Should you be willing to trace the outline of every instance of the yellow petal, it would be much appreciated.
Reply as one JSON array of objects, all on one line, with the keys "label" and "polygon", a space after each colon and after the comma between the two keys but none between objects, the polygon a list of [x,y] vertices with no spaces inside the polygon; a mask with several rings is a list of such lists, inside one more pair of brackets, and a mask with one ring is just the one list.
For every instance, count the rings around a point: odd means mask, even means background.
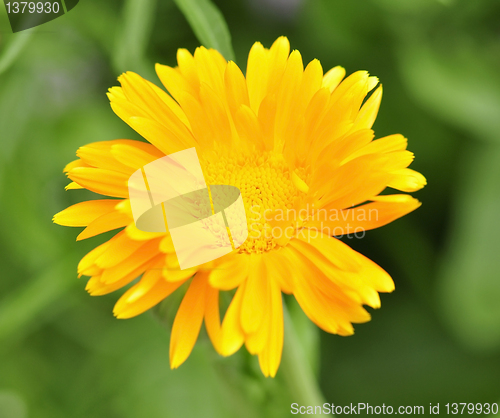
[{"label": "yellow petal", "polygon": [[[123,270],[119,277],[115,276],[116,280],[111,282],[103,280],[103,273],[97,276],[92,277],[87,284],[86,289],[91,296],[98,296],[108,294],[127,285],[146,271],[161,260],[157,257],[142,264],[138,264],[129,270]],[[104,270],[105,273],[108,270]]]},{"label": "yellow petal", "polygon": [[147,241],[156,238],[161,237],[166,235],[166,233],[164,232],[158,232],[158,233],[139,230],[135,225],[135,223],[131,223],[125,228],[125,232],[128,236],[131,239],[135,241]]},{"label": "yellow petal", "polygon": [[290,45],[289,41],[286,37],[282,36],[275,40],[269,50],[268,67],[267,90],[266,94],[272,94],[277,88],[281,82],[283,73],[286,67],[290,52]]},{"label": "yellow petal", "polygon": [[65,186],[65,190],[72,190],[79,189],[83,189],[84,187],[75,182],[72,182]]},{"label": "yellow petal", "polygon": [[380,86],[369,98],[364,104],[360,110],[358,115],[354,123],[353,130],[364,129],[371,129],[376,119],[379,110],[380,104],[382,97],[382,86]]},{"label": "yellow petal", "polygon": [[236,292],[227,310],[222,323],[220,340],[219,353],[224,356],[228,356],[234,354],[242,346],[245,337],[240,323],[241,309],[242,302],[245,291],[245,283],[243,283]]},{"label": "yellow petal", "polygon": [[133,219],[128,215],[114,211],[103,215],[93,221],[78,235],[77,240],[78,241],[92,237],[118,228],[124,227],[133,222]]},{"label": "yellow petal", "polygon": [[353,208],[342,210],[337,209],[328,205],[318,211],[312,216],[312,220],[308,221],[307,228],[321,231],[325,234],[332,236],[340,236],[350,234],[357,234],[367,230],[374,229],[385,225],[407,214],[420,207],[421,203],[409,195],[395,195],[379,196],[371,199],[377,201]]},{"label": "yellow petal", "polygon": [[262,133],[258,118],[249,106],[241,105],[237,111],[233,116],[235,127],[243,146],[253,145],[259,150],[263,150],[267,147],[264,141],[264,134]]},{"label": "yellow petal", "polygon": [[[379,292],[392,292],[394,289],[394,284],[390,276],[379,266],[337,239],[321,233],[315,239],[311,238],[308,242],[298,239],[291,242],[291,246],[299,246],[303,251],[308,245],[314,248],[320,253],[329,261],[340,269],[347,272],[358,273],[358,278],[348,280],[356,280],[360,279],[367,282],[367,284]],[[352,286],[358,286],[353,281]],[[344,280],[343,276],[338,278]],[[369,275],[364,273],[369,271]]]},{"label": "yellow petal", "polygon": [[317,92],[321,89],[322,85],[323,71],[321,64],[318,59],[314,59],[305,68],[300,89],[299,97],[297,98],[297,102],[300,107],[300,111],[303,112],[308,106],[311,100]]},{"label": "yellow petal", "polygon": [[168,127],[148,118],[133,116],[128,119],[127,123],[142,136],[166,155],[188,148],[193,147],[196,143],[192,135],[189,131],[182,133],[172,131]]},{"label": "yellow petal", "polygon": [[[323,273],[323,272],[298,251],[291,247],[288,255],[296,273],[297,279],[295,284],[294,295],[307,316],[321,328],[328,332],[343,335],[350,335],[355,331],[351,323],[361,323],[369,320],[370,316],[362,306],[349,295],[335,287],[331,281]],[[311,281],[305,279],[312,274],[318,279]]]},{"label": "yellow petal", "polygon": [[128,198],[128,188],[127,184],[129,176],[125,174],[114,171],[97,168],[77,167],[68,172],[68,177],[75,182],[92,191],[100,194],[113,197]]},{"label": "yellow petal", "polygon": [[260,327],[253,332],[249,334],[245,334],[245,346],[250,354],[254,355],[258,355],[266,350],[266,346],[269,341],[269,335],[271,312],[270,292],[267,292],[267,294],[261,296],[265,301],[265,309],[264,313],[266,320],[262,323]]},{"label": "yellow petal", "polygon": [[337,88],[332,92],[330,104],[332,106],[342,100],[346,100],[351,98],[355,98],[355,96],[361,96],[361,101],[366,94],[368,90],[368,80],[369,76],[367,71],[357,71],[349,76],[339,84]]},{"label": "yellow petal", "polygon": [[252,254],[251,255],[249,276],[246,282],[245,292],[243,298],[241,310],[241,324],[245,333],[251,333],[256,331],[264,319],[266,300],[261,296],[267,294],[268,290],[268,284],[263,275],[263,271],[264,265],[261,259],[262,255]]},{"label": "yellow petal", "polygon": [[102,276],[102,281],[107,284],[111,284],[122,279],[123,276],[127,275],[132,271],[151,262],[156,258],[163,258],[164,256],[159,254],[158,250],[159,240],[153,240],[148,242],[147,242],[139,248],[128,257],[120,263],[110,268],[104,269]]},{"label": "yellow petal", "polygon": [[275,148],[275,140],[274,136],[275,128],[275,117],[277,109],[276,96],[274,95],[270,95],[265,97],[263,101],[261,102],[257,116],[261,127],[263,140],[266,150],[271,150]]},{"label": "yellow petal", "polygon": [[345,76],[346,72],[344,68],[340,66],[336,66],[328,71],[323,77],[322,86],[328,88],[331,93],[336,89],[341,82]]},{"label": "yellow petal", "polygon": [[79,167],[88,167],[90,166],[80,159],[78,159],[69,163],[64,167],[63,172],[65,173],[69,171],[74,168]]},{"label": "yellow petal", "polygon": [[337,300],[338,303],[332,303],[332,300],[316,286],[317,281],[306,280],[312,274],[318,274],[318,278],[322,277],[322,273],[317,268],[308,266],[301,255],[290,247],[287,247],[286,255],[296,274],[296,285],[294,289],[294,296],[304,312],[316,325],[327,332],[334,333],[339,333],[350,329],[352,334],[352,327],[347,319],[348,315],[345,309],[346,301]]},{"label": "yellow petal", "polygon": [[249,106],[249,100],[247,87],[245,77],[238,66],[232,61],[227,64],[224,77],[225,88],[229,106],[233,114],[237,112],[241,105]]},{"label": "yellow petal", "polygon": [[[219,308],[219,290],[207,285],[206,290],[205,313],[204,318],[205,322],[205,326],[208,335],[217,352],[220,352],[221,338],[221,326]],[[208,275],[207,273],[204,274]]]},{"label": "yellow petal", "polygon": [[284,72],[280,84],[277,94],[277,105],[275,125],[275,150],[280,151],[285,143],[297,121],[297,118],[294,111],[298,101],[297,97],[301,86],[303,74],[303,63],[301,55],[296,49],[290,55]]},{"label": "yellow petal", "polygon": [[293,292],[293,287],[294,277],[293,272],[290,267],[287,260],[280,251],[272,251],[265,254],[263,258],[268,276],[273,278],[274,281],[279,285],[280,289],[283,293],[290,294]]},{"label": "yellow petal", "polygon": [[273,44],[270,50],[266,50],[260,43],[255,43],[251,49],[248,60],[246,76],[250,103],[250,106],[255,113],[259,115],[259,108],[265,96],[270,94],[276,90],[280,83],[287,61],[290,50],[290,45],[287,37],[279,37]]},{"label": "yellow petal", "polygon": [[[113,144],[118,144],[126,141],[121,140],[117,140],[115,141],[106,141],[88,144],[79,148],[76,154],[84,162],[93,167],[116,171],[130,175],[132,174],[134,170],[127,166],[116,160],[111,153],[111,148]],[[129,141],[133,143],[137,141]]]},{"label": "yellow petal", "polygon": [[409,168],[405,168],[400,170],[393,172],[393,177],[389,183],[388,186],[393,188],[399,190],[406,192],[414,192],[419,190],[424,187],[427,183],[426,179],[422,174]]},{"label": "yellow petal", "polygon": [[260,295],[261,301],[261,308],[262,314],[265,319],[257,328],[249,333],[244,330],[245,334],[245,345],[249,353],[253,355],[260,354],[266,350],[266,346],[269,341],[269,337],[271,321],[271,302],[272,304],[270,285],[267,275],[261,277],[262,281],[266,282],[265,292]]},{"label": "yellow petal", "polygon": [[[229,145],[232,137],[231,128],[226,108],[219,95],[208,84],[202,83],[200,87],[200,101],[204,114],[205,121],[203,125],[200,125],[197,131],[196,138],[202,138],[203,136],[210,135],[211,139],[205,139],[203,143],[208,144],[217,143]],[[196,129],[193,126],[195,122],[191,116],[190,121],[193,127],[193,133]],[[201,122],[202,120],[199,115],[196,122]]]},{"label": "yellow petal", "polygon": [[187,358],[190,354],[194,346],[198,336],[203,320],[206,299],[205,290],[207,283],[205,279],[194,277],[182,301],[175,318],[172,329],[170,341],[170,365],[172,369],[179,367]]},{"label": "yellow petal", "polygon": [[359,157],[363,155],[381,153],[386,153],[398,151],[404,151],[407,146],[407,139],[403,136],[399,134],[396,134],[388,136],[370,142],[356,151],[352,153],[346,158],[342,162],[344,165],[347,162]]},{"label": "yellow petal", "polygon": [[297,174],[295,170],[293,173],[292,171],[292,179],[293,183],[297,189],[303,193],[308,193],[309,191],[309,187]]},{"label": "yellow petal", "polygon": [[222,290],[232,290],[238,286],[248,277],[249,271],[249,257],[245,254],[236,254],[232,255],[228,255],[226,260],[223,259],[217,267],[211,271],[209,278],[209,282],[212,287]]},{"label": "yellow petal", "polygon": [[[356,303],[363,303],[377,309],[380,305],[380,300],[377,291],[371,286],[365,282],[360,273],[362,268],[359,261],[354,259],[356,253],[349,254],[348,250],[341,247],[336,239],[328,236],[324,239],[319,238],[314,235],[308,235],[304,238],[300,238],[291,242],[291,245],[301,253],[305,259],[323,272],[324,276],[328,277],[332,284],[324,282],[325,287],[331,292],[344,295]],[[338,261],[336,252],[340,253],[343,249],[342,255],[347,259]],[[348,266],[345,262],[346,260],[350,262]]]},{"label": "yellow petal", "polygon": [[192,80],[187,80],[179,70],[165,65],[156,64],[155,69],[158,76],[161,82],[176,101],[182,104],[179,100],[180,93],[188,93],[195,97],[198,97],[199,82],[191,84]]},{"label": "yellow petal", "polygon": [[200,82],[198,74],[198,70],[193,55],[186,49],[180,48],[177,52],[178,71],[180,72],[187,82],[196,91],[198,90]]},{"label": "yellow petal", "polygon": [[123,230],[115,236],[106,250],[100,257],[95,260],[96,264],[103,269],[113,267],[126,259],[141,247],[146,244],[144,241],[132,241]]},{"label": "yellow petal", "polygon": [[200,80],[200,86],[204,84],[208,86],[218,97],[224,97],[224,74],[227,64],[227,62],[219,52],[213,49],[207,49],[202,46],[196,49],[194,55],[194,59],[197,69],[198,76]]},{"label": "yellow petal", "polygon": [[146,271],[140,281],[132,287],[119,299],[115,305],[113,312],[117,318],[122,319],[130,318],[138,315],[144,312],[159,303],[167,297],[183,284],[183,282],[169,283],[163,279],[161,269]]},{"label": "yellow petal", "polygon": [[166,262],[166,267],[163,268],[163,276],[167,281],[172,282],[176,282],[185,280],[192,277],[194,275],[199,271],[199,266],[187,269],[181,270],[178,265],[174,267],[170,265],[168,261],[170,256],[167,255],[165,258]]},{"label": "yellow petal", "polygon": [[75,204],[53,216],[53,222],[60,225],[78,227],[86,226],[101,216],[114,211],[117,204],[121,202],[119,200],[101,199],[103,200],[97,200],[87,201]]},{"label": "yellow petal", "polygon": [[126,72],[118,78],[122,86],[123,92],[127,100],[135,105],[139,108],[151,119],[161,124],[166,126],[172,131],[180,136],[188,130],[185,123],[181,119],[186,119],[178,104],[173,100],[163,91],[156,86],[135,73],[131,72]]},{"label": "yellow petal", "polygon": [[246,79],[250,104],[253,111],[257,114],[261,103],[266,94],[267,74],[266,74],[268,66],[268,52],[260,42],[255,42],[249,53],[246,75]]},{"label": "yellow petal", "polygon": [[393,175],[388,171],[383,170],[384,166],[390,163],[390,159],[381,153],[374,156],[369,155],[360,157],[347,163],[336,170],[330,171],[319,172],[316,178],[329,178],[329,181],[317,186],[318,191],[321,198],[322,206],[328,205],[341,209],[347,208],[364,202],[373,196],[378,194],[384,189]]},{"label": "yellow petal", "polygon": [[378,77],[374,76],[370,76],[368,79],[368,83],[367,88],[368,88],[367,92],[369,92],[378,85],[379,81]]},{"label": "yellow petal", "polygon": [[112,239],[100,245],[92,250],[86,255],[82,258],[78,265],[77,269],[79,276],[84,275],[90,276],[101,273],[103,269],[101,269],[95,265],[95,261],[103,254],[110,245],[113,240]]},{"label": "yellow petal", "polygon": [[281,360],[284,337],[283,314],[282,298],[280,289],[271,279],[270,290],[270,314],[268,320],[270,324],[268,332],[268,341],[263,351],[259,355],[259,363],[264,376],[275,377]]},{"label": "yellow petal", "polygon": [[[301,140],[299,140],[299,144],[302,143],[300,154],[309,163],[316,160],[315,158],[319,153],[319,146],[322,150],[326,144],[322,143],[318,145],[318,141],[321,137],[320,126],[327,110],[327,106],[330,96],[328,88],[320,88],[311,99],[304,113],[304,126]],[[317,153],[313,153],[314,149],[318,149]]]},{"label": "yellow petal", "polygon": [[[121,163],[133,169],[134,171],[139,169],[145,165],[157,159],[161,158],[165,155],[155,147],[149,144],[141,143],[140,148],[136,145],[116,144],[111,147],[111,153],[114,158]],[[147,145],[147,149],[142,145]]]}]

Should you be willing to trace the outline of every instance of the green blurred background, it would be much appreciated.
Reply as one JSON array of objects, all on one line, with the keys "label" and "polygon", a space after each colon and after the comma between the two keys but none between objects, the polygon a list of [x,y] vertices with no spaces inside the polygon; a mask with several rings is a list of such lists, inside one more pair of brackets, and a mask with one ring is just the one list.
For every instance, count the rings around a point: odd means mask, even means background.
[{"label": "green blurred background", "polygon": [[[356,326],[356,335],[346,338],[319,332],[290,304],[302,348],[317,376],[326,400],[339,405],[361,402],[391,406],[441,404],[441,414],[447,402],[500,402],[500,134],[500,1],[492,0],[216,0],[231,31],[237,63],[244,68],[249,47],[258,40],[268,46],[280,35],[288,36],[293,47],[300,50],[306,62],[318,57],[325,70],[340,64],[350,73],[365,68],[384,83],[384,98],[375,128],[377,137],[399,132],[409,137],[409,149],[417,155],[412,167],[427,176],[429,186],[414,195],[424,202],[419,210],[381,229],[368,232],[364,239],[346,241],[386,269],[395,278],[396,292],[382,296],[382,310],[373,311],[372,322]],[[176,301],[160,306],[163,324],[150,312],[124,322],[112,318],[112,307],[119,293],[91,299],[84,290],[84,279],[76,280],[76,263],[85,253],[109,237],[97,237],[75,244],[76,230],[51,224],[53,214],[92,195],[85,191],[64,191],[63,165],[74,159],[77,147],[93,141],[139,137],[111,111],[105,93],[120,73],[130,69],[159,84],[153,63],[174,64],[176,48],[185,47],[192,51],[199,44],[183,15],[171,0],[84,0],[67,15],[29,31],[12,34],[3,5],[0,10],[0,418],[289,417],[291,402],[298,401],[288,392],[283,372],[273,380],[262,378],[256,360],[243,350],[226,360],[216,355],[203,334],[191,356],[177,371],[168,369],[168,329]]]}]

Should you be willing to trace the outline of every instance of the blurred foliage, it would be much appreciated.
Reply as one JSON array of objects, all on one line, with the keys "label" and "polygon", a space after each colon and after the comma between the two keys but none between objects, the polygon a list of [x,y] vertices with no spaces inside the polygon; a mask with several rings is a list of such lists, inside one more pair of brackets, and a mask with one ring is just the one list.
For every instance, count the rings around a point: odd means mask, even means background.
[{"label": "blurred foliage", "polygon": [[[287,35],[306,61],[319,57],[325,70],[340,63],[350,72],[363,68],[380,77],[384,87],[384,101],[375,127],[378,137],[397,132],[405,134],[416,157],[413,167],[426,175],[429,185],[416,195],[424,204],[418,211],[379,230],[367,232],[366,239],[347,242],[385,268],[395,279],[397,291],[382,297],[383,309],[374,312],[371,323],[356,326],[356,336],[345,338],[319,333],[291,302],[290,310],[301,345],[318,377],[326,399],[340,405],[361,401],[377,405],[426,405],[430,402],[500,402],[500,263],[498,258],[500,230],[500,3],[496,0],[315,0],[280,2],[274,0],[216,0],[232,35],[236,61],[244,68],[249,47],[258,39],[268,46],[278,35]],[[4,9],[0,6],[0,418],[227,417],[289,417],[291,402],[298,400],[286,390],[286,373],[280,372],[275,380],[262,378],[256,359],[243,350],[228,359],[217,357],[204,334],[188,361],[175,372],[168,369],[168,323],[159,322],[151,312],[127,321],[116,321],[111,314],[117,294],[91,299],[84,291],[85,282],[76,279],[77,259],[108,237],[97,237],[75,244],[76,231],[51,224],[53,213],[92,195],[82,191],[64,192],[63,165],[75,158],[75,150],[85,143],[120,138],[140,138],[110,110],[105,93],[122,71],[134,70],[158,84],[153,63],[174,64],[177,47],[193,50],[199,43],[175,2],[147,0],[82,0],[72,12],[40,27],[12,35]],[[206,18],[205,25],[219,24],[229,46],[229,36],[215,11],[190,17],[188,9],[193,1],[177,0],[191,22]],[[198,32],[206,44],[214,41]],[[165,303],[155,311],[172,309]]]},{"label": "blurred foliage", "polygon": [[208,48],[213,48],[217,50],[228,60],[234,60],[234,53],[232,47],[230,34],[223,16],[214,4],[208,0],[174,0],[178,7],[183,13],[190,24],[201,44]]}]

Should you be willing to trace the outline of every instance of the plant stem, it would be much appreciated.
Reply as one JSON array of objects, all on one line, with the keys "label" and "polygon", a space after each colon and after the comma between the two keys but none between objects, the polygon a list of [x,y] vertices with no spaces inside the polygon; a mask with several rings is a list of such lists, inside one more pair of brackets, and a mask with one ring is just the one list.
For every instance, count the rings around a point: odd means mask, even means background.
[{"label": "plant stem", "polygon": [[309,360],[305,355],[301,342],[298,337],[291,317],[285,304],[283,304],[285,333],[284,342],[284,346],[281,365],[282,376],[288,387],[292,400],[300,405],[313,406],[318,406],[323,405],[324,399],[315,376],[312,370]]}]

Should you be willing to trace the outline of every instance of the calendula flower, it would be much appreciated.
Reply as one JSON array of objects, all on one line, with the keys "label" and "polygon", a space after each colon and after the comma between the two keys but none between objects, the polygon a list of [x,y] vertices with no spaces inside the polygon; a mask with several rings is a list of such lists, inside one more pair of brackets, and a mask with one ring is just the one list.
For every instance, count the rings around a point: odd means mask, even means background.
[{"label": "calendula flower", "polygon": [[[293,295],[309,318],[322,329],[330,333],[349,335],[353,333],[353,323],[367,322],[371,317],[363,306],[380,307],[379,292],[390,292],[395,288],[392,279],[382,268],[344,244],[338,237],[380,227],[416,209],[421,204],[408,194],[381,194],[387,187],[408,193],[420,189],[427,183],[422,175],[408,168],[414,155],[406,150],[407,140],[398,134],[374,140],[373,127],[383,92],[377,78],[361,70],[345,78],[345,69],[337,66],[324,74],[319,61],[314,59],[305,69],[299,51],[290,52],[289,40],[281,36],[268,50],[256,42],[249,53],[246,76],[234,62],[227,62],[217,51],[199,47],[192,56],[185,48],[177,52],[178,68],[156,65],[156,71],[167,92],[134,73],[128,72],[118,77],[122,87],[112,87],[108,94],[114,112],[148,141],[117,140],[88,144],[77,151],[78,159],[68,164],[64,170],[72,181],[67,189],[84,188],[112,198],[79,203],[57,214],[53,220],[60,225],[85,227],[77,239],[84,239],[115,229],[124,228],[111,239],[93,250],[82,259],[78,267],[78,275],[91,276],[86,287],[91,295],[102,295],[118,289],[141,277],[117,302],[113,313],[119,318],[129,318],[144,312],[165,298],[187,281],[189,286],[176,315],[172,329],[170,351],[171,367],[176,368],[190,355],[203,322],[216,350],[224,356],[231,355],[245,344],[249,352],[257,355],[264,376],[275,376],[280,362],[284,336],[282,293]],[[158,158],[195,147],[207,184],[231,185],[239,188],[244,202],[249,234],[243,245],[225,256],[196,267],[180,270],[169,232],[143,232],[133,222],[127,182],[132,173]],[[221,322],[219,313],[219,295],[221,291],[234,294]]]}]

